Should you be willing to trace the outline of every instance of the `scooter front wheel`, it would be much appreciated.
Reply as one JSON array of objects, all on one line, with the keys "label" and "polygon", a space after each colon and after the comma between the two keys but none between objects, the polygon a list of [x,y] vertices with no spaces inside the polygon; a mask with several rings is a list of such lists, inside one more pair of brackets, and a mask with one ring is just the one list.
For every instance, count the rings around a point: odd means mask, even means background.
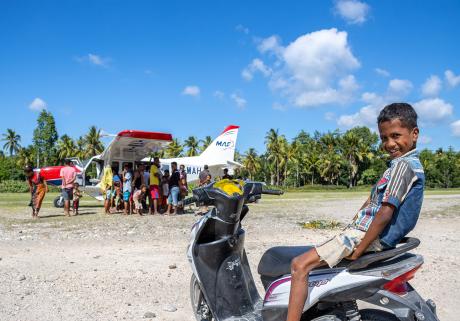
[{"label": "scooter front wheel", "polygon": [[215,321],[211,311],[205,299],[202,291],[196,278],[194,274],[192,274],[190,284],[190,295],[192,308],[195,317],[197,321]]}]

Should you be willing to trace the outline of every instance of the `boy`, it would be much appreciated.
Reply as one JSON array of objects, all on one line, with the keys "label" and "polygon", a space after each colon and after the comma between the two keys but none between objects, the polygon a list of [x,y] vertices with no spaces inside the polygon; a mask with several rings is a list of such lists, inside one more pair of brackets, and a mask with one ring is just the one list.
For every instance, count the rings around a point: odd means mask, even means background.
[{"label": "boy", "polygon": [[379,251],[385,248],[395,247],[415,226],[419,215],[423,199],[424,175],[423,168],[419,160],[416,147],[419,131],[417,124],[417,114],[410,104],[402,103],[395,103],[387,106],[380,112],[377,122],[383,149],[389,154],[391,161],[389,167],[371,191],[371,195],[358,212],[352,224],[340,234],[309,251],[293,259],[291,266],[291,272],[292,276],[287,321],[299,321],[308,293],[308,275],[311,270],[321,265],[335,266],[344,258],[351,260],[357,260],[365,251]]},{"label": "boy", "polygon": [[79,189],[79,183],[75,182],[74,184],[73,193],[73,213],[74,215],[78,215],[79,203],[80,198],[82,197],[82,193]]},{"label": "boy", "polygon": [[125,164],[124,169],[122,176],[123,186],[123,192],[124,210],[124,214],[127,215],[131,214],[130,199],[132,191],[132,179],[133,177],[129,164]]}]

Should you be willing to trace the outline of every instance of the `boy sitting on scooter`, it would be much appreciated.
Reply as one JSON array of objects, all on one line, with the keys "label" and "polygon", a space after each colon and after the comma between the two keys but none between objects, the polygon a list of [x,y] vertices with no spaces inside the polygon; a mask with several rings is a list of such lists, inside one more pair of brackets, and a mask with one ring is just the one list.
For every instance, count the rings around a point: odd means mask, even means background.
[{"label": "boy sitting on scooter", "polygon": [[308,295],[308,276],[310,271],[319,266],[327,264],[331,268],[335,266],[343,259],[356,260],[364,253],[368,251],[380,251],[386,248],[394,247],[415,227],[422,206],[424,182],[425,180],[423,168],[420,162],[416,148],[419,131],[417,124],[417,115],[412,106],[406,103],[393,103],[383,108],[377,119],[378,128],[383,149],[388,153],[391,160],[388,168],[371,191],[371,195],[358,212],[353,221],[342,233],[319,245],[307,252],[293,259],[291,265],[291,285],[287,321],[299,321]]}]

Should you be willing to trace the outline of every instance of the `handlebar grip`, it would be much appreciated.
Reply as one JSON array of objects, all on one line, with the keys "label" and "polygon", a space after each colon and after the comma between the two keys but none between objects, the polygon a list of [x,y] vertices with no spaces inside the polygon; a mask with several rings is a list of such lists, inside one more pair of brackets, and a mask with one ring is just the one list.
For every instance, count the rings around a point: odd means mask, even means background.
[{"label": "handlebar grip", "polygon": [[183,205],[185,206],[186,205],[190,205],[188,204],[194,203],[198,200],[195,196],[191,196],[193,197],[188,198],[183,201]]},{"label": "handlebar grip", "polygon": [[262,190],[262,194],[275,195],[280,195],[284,194],[284,191],[280,190],[274,190],[264,189],[266,190]]}]

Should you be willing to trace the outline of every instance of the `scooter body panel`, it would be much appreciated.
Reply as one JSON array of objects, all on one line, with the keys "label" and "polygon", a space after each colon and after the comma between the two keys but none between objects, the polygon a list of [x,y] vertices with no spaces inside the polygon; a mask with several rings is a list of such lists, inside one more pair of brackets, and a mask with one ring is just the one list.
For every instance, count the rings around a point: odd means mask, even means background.
[{"label": "scooter body panel", "polygon": [[[214,240],[201,237],[206,241],[200,242],[200,232],[202,233],[215,224],[228,224],[211,215],[203,219],[194,228],[196,229],[195,239],[190,246],[188,251],[193,267],[194,272],[198,279],[204,295],[213,314],[216,320],[230,320],[234,317],[246,315],[252,313],[260,308],[261,301],[255,285],[244,248],[245,231],[240,229],[233,235],[227,236]],[[219,229],[225,229],[225,227],[220,226]],[[195,233],[192,229],[192,235]]]}]

